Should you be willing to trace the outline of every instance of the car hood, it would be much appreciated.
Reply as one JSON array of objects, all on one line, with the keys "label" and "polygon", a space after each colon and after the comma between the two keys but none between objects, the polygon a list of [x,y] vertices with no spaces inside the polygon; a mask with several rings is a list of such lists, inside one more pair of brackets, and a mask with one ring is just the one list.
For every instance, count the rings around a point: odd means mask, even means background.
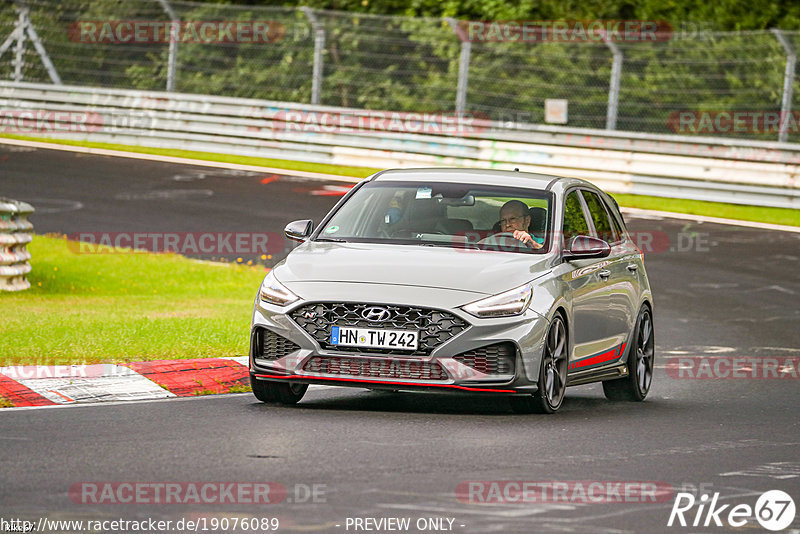
[{"label": "car hood", "polygon": [[306,242],[293,251],[284,261],[275,268],[275,276],[291,290],[293,283],[324,282],[351,282],[431,287],[490,295],[521,285],[542,275],[549,269],[550,255],[535,255],[518,253],[470,250],[427,246],[350,243]]}]

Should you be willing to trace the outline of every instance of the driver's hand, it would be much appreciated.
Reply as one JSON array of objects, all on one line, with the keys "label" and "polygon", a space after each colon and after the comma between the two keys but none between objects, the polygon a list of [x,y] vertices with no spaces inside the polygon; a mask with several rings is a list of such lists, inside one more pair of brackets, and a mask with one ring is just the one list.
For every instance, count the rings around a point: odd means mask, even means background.
[{"label": "driver's hand", "polygon": [[537,242],[531,237],[529,233],[521,230],[515,230],[513,233],[514,238],[530,246],[535,249],[540,249],[543,245]]}]

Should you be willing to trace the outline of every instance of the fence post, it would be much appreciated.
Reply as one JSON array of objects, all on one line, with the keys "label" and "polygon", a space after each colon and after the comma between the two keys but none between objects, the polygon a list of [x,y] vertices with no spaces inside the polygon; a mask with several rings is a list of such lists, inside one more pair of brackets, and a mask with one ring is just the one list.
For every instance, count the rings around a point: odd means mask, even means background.
[{"label": "fence post", "polygon": [[619,92],[623,59],[623,54],[617,45],[605,35],[604,42],[612,53],[613,59],[609,90],[606,123],[606,130],[615,130],[617,121]]},{"label": "fence post", "polygon": [[19,17],[14,29],[5,41],[0,46],[0,57],[16,42],[15,53],[15,58],[11,60],[15,68],[15,81],[22,81],[24,74],[23,70],[24,64],[24,40],[26,32],[33,44],[36,51],[39,55],[53,83],[60,86],[62,82],[39,37],[34,28],[30,20],[28,7],[20,2],[21,6],[17,7],[19,13]]},{"label": "fence post", "polygon": [[53,83],[61,86],[62,82],[58,73],[38,35],[30,19],[28,7],[23,7],[22,10],[24,14],[25,24],[25,30],[39,56]]},{"label": "fence post", "polygon": [[322,83],[324,62],[323,54],[325,46],[325,40],[326,38],[324,26],[319,22],[312,9],[308,7],[300,7],[311,24],[314,32],[314,53],[312,75],[312,86],[311,105],[320,105],[321,83]]},{"label": "fence post", "polygon": [[24,58],[25,24],[25,12],[23,9],[19,9],[19,14],[15,29],[16,35],[15,58],[13,62],[15,67],[14,74],[14,82],[21,82],[23,79]]},{"label": "fence post", "polygon": [[778,142],[786,142],[788,137],[788,116],[791,112],[791,108],[793,93],[793,85],[795,72],[796,54],[791,44],[779,29],[771,29],[771,31],[776,37],[784,49],[787,55],[784,77],[782,96],[780,126]]},{"label": "fence post", "polygon": [[167,82],[166,89],[169,93],[175,91],[175,83],[177,64],[178,43],[179,35],[179,29],[180,20],[172,9],[167,0],[157,0],[171,21],[170,30],[170,36],[168,56]]},{"label": "fence post", "polygon": [[471,41],[468,39],[463,30],[455,19],[449,17],[445,19],[451,27],[461,42],[459,62],[459,66],[456,99],[456,113],[460,115],[465,112],[466,106],[469,67],[471,55]]}]

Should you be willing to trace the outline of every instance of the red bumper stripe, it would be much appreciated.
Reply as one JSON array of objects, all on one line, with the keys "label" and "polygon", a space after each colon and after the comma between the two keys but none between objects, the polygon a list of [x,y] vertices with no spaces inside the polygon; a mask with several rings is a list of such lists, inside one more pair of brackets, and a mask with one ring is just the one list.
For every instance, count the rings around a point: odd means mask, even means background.
[{"label": "red bumper stripe", "polygon": [[450,388],[468,391],[496,392],[507,393],[515,393],[515,390],[480,388],[469,387],[450,384],[430,384],[392,381],[382,381],[365,379],[351,378],[341,378],[310,376],[298,375],[292,376],[260,374],[256,374],[256,378],[268,378],[290,380],[299,378],[304,379],[330,381],[342,381],[364,383],[384,384],[393,385],[402,385],[422,387],[433,387]]}]

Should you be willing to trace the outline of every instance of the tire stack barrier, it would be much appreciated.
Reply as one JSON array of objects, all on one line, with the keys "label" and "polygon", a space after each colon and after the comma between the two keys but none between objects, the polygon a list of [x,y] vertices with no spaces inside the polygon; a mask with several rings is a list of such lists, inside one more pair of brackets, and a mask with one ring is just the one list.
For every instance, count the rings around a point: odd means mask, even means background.
[{"label": "tire stack barrier", "polygon": [[35,209],[27,203],[0,197],[0,291],[21,291],[29,288],[31,283],[24,277],[30,272],[31,267],[28,261],[32,257],[26,245],[32,241],[32,234],[33,224],[27,219]]}]

